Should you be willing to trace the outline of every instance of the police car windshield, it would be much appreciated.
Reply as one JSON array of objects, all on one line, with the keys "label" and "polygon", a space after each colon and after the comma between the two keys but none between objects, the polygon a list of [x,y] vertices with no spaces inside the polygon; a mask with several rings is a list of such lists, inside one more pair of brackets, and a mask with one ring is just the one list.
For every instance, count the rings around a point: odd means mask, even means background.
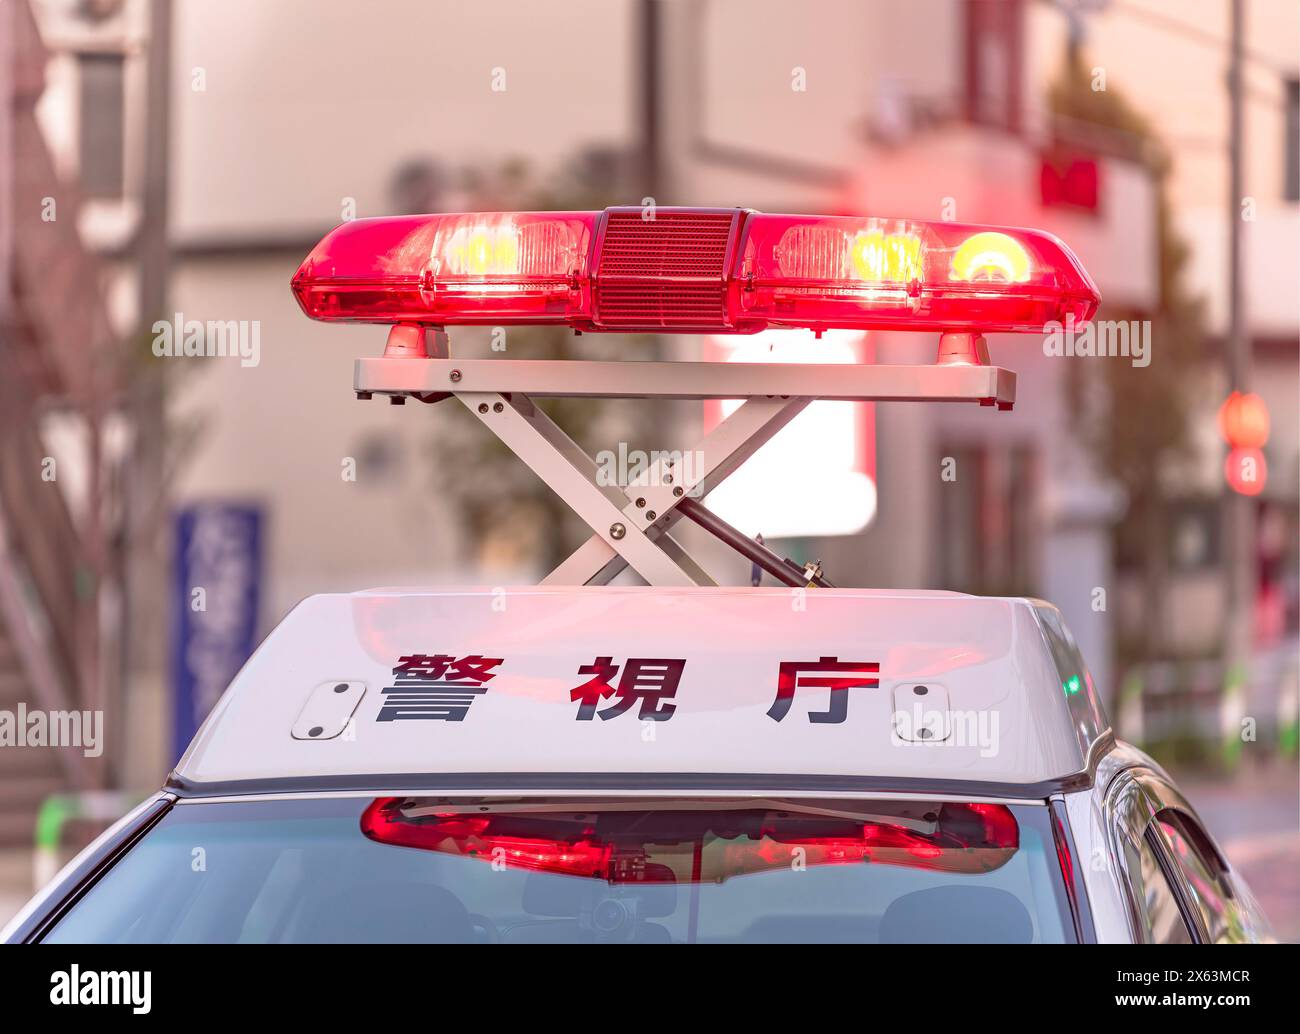
[{"label": "police car windshield", "polygon": [[811,800],[526,799],[348,798],[175,805],[61,920],[46,939],[55,942],[693,943],[754,942],[1062,942],[1074,934],[1046,807],[934,801]]}]

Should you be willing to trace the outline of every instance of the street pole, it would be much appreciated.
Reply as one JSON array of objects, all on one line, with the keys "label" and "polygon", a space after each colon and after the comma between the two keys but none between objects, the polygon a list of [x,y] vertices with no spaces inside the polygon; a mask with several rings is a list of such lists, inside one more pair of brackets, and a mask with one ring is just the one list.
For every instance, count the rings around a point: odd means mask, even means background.
[{"label": "street pole", "polygon": [[139,266],[139,318],[143,327],[148,328],[154,320],[163,316],[167,298],[167,280],[170,259],[167,226],[168,207],[169,139],[172,13],[172,0],[151,0],[147,64],[145,153],[143,167],[142,219],[136,243]]},{"label": "street pole", "polygon": [[[126,583],[126,673],[121,734],[127,738],[123,774],[126,784],[153,785],[171,759],[167,756],[166,645],[170,624],[165,607],[167,533],[164,525],[169,512],[164,500],[165,395],[161,367],[143,347],[135,348],[128,365],[128,387],[133,435],[125,498],[127,530]],[[137,346],[147,339],[154,320],[166,317],[170,257],[168,234],[168,196],[172,13],[172,0],[150,0],[147,66],[145,151],[143,165],[142,215],[135,248],[139,278]]]},{"label": "street pole", "polygon": [[660,0],[641,0],[638,13],[639,77],[637,102],[640,143],[640,170],[638,179],[642,189],[642,197],[655,198],[654,204],[658,204],[662,177],[660,71],[662,30]]},{"label": "street pole", "polygon": [[13,5],[5,5],[0,11],[0,331],[7,334],[6,321],[9,316],[9,295],[11,280],[11,261],[13,242],[13,223],[12,214],[14,183],[13,170],[13,82],[14,42],[16,11]]},{"label": "street pole", "polygon": [[[1255,589],[1254,511],[1252,499],[1225,485],[1224,511],[1225,615],[1225,694],[1222,711],[1225,759],[1232,764],[1241,751],[1240,721],[1244,711],[1252,642]],[[1244,0],[1231,0],[1229,55],[1227,82],[1229,99],[1228,294],[1228,321],[1225,343],[1225,357],[1229,391],[1248,392],[1251,372],[1251,344],[1246,322],[1242,284],[1244,123],[1243,51],[1244,47]]]}]

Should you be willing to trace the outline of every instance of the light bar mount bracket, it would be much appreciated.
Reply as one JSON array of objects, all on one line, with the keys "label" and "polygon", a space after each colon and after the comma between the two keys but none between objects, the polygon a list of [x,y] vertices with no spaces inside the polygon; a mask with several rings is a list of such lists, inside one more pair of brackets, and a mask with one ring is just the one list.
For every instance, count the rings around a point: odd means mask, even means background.
[{"label": "light bar mount bracket", "polygon": [[[593,535],[543,580],[543,585],[605,584],[629,566],[652,586],[708,586],[717,584],[672,535],[673,526],[686,515],[735,548],[737,533],[698,502],[815,400],[967,402],[1008,410],[1015,402],[1016,377],[1013,371],[989,365],[982,336],[970,334],[942,334],[937,362],[930,365],[874,365],[478,359],[451,359],[445,334],[428,327],[393,327],[384,357],[356,359],[354,385],[359,398],[386,395],[399,405],[410,396],[430,403],[454,396],[581,517]],[[675,466],[672,458],[660,458],[631,486],[603,484],[595,461],[531,400],[550,397],[628,399],[739,400],[743,403],[693,447],[703,462]],[[826,584],[811,567],[808,573],[777,560],[764,568],[787,584]],[[761,563],[765,548],[748,537],[744,554]]]}]

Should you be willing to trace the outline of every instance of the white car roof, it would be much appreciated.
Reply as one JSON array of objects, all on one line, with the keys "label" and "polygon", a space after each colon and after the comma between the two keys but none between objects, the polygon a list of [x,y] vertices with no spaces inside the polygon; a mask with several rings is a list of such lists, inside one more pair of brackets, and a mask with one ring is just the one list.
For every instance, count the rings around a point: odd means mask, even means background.
[{"label": "white car roof", "polygon": [[[1112,740],[1087,671],[1072,671],[1047,638],[1060,615],[1044,603],[937,592],[761,588],[531,587],[503,589],[381,590],[314,596],[302,601],[265,640],[232,683],[176,768],[169,785],[184,795],[303,790],[578,790],[676,788],[944,790],[1036,797],[1081,784]],[[783,715],[777,698],[782,663],[793,691]],[[920,743],[918,728],[933,720],[943,742]],[[836,715],[831,681],[847,679],[839,691],[843,714]],[[673,695],[661,690],[678,675]]]}]

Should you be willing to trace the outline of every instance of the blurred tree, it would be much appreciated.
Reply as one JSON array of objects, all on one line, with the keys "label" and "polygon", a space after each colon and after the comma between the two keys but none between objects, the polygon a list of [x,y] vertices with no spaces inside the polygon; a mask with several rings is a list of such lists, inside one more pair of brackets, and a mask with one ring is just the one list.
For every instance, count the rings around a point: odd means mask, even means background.
[{"label": "blurred tree", "polygon": [[389,184],[391,214],[421,214],[437,211],[441,206],[441,201],[445,191],[445,174],[442,168],[432,157],[419,156],[408,160],[398,167]]},{"label": "blurred tree", "polygon": [[[458,403],[448,402],[437,407],[437,435],[431,445],[431,466],[438,498],[457,514],[479,567],[487,572],[549,571],[586,539],[590,531],[557,496]],[[474,211],[593,210],[627,202],[621,191],[628,165],[625,154],[612,148],[589,148],[571,157],[553,183],[538,183],[523,160],[513,159],[493,169],[469,169],[461,174],[461,193]],[[659,357],[660,347],[656,338],[643,335],[576,335],[567,327],[504,327],[504,352],[491,348],[490,333],[464,327],[451,333],[451,354],[518,359],[598,359],[651,360]],[[551,399],[540,402],[541,408],[589,452],[627,442],[629,448],[673,448],[673,443],[663,441],[663,405],[641,401],[624,406],[588,399]]]},{"label": "blurred tree", "polygon": [[1103,304],[1098,320],[1151,320],[1151,366],[1142,369],[1123,362],[1072,363],[1067,388],[1076,426],[1102,474],[1114,480],[1127,495],[1127,510],[1114,531],[1116,556],[1138,558],[1143,582],[1142,626],[1136,636],[1119,627],[1117,638],[1120,664],[1163,656],[1172,496],[1176,496],[1180,465],[1191,458],[1190,421],[1203,368],[1204,310],[1202,299],[1191,296],[1183,281],[1189,250],[1176,231],[1168,195],[1169,156],[1149,123],[1113,86],[1095,90],[1091,69],[1077,48],[1072,48],[1048,98],[1059,144],[1136,160],[1147,167],[1157,182],[1158,288],[1155,311],[1141,312]]}]

